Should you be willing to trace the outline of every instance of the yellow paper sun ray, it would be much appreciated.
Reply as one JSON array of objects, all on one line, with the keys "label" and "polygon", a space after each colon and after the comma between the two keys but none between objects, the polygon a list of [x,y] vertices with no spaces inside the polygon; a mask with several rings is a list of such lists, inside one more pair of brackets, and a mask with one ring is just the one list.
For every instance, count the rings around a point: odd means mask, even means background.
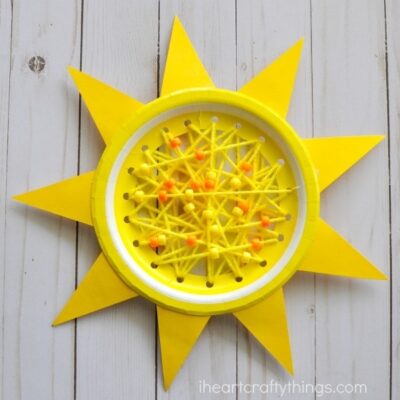
[{"label": "yellow paper sun ray", "polygon": [[214,87],[213,83],[196,52],[181,23],[177,17],[175,17],[173,26],[167,58],[165,68],[162,86],[161,95],[167,94],[171,92],[191,87]]},{"label": "yellow paper sun ray", "polygon": [[197,340],[209,320],[210,316],[198,316],[183,314],[168,310],[161,307],[157,306],[157,314],[161,353],[163,374],[164,388],[167,390],[171,384]]},{"label": "yellow paper sun ray", "polygon": [[125,121],[139,108],[144,105],[135,99],[109,86],[85,73],[82,72],[72,67],[68,67],[69,72],[73,79],[96,125],[106,144],[110,143],[113,134],[117,133],[121,128]]},{"label": "yellow paper sun ray", "polygon": [[255,77],[243,86],[239,91],[262,102],[273,109],[285,118],[289,108],[291,96],[294,86],[303,45],[303,39],[301,39]]},{"label": "yellow paper sun ray", "polygon": [[307,148],[317,171],[320,191],[322,191],[336,180],[385,138],[381,135],[369,135],[365,136],[354,136],[336,137],[322,138],[302,139]]},{"label": "yellow paper sun ray", "polygon": [[92,225],[90,197],[91,186],[94,176],[94,172],[89,172],[54,184],[22,194],[14,196],[13,199],[17,201],[36,208],[76,221]]},{"label": "yellow paper sun ray", "polygon": [[355,249],[328,224],[324,220],[319,219],[316,236],[310,248],[302,262],[299,271],[313,272],[323,274],[343,276],[351,278],[382,280],[386,280],[387,277]]},{"label": "yellow paper sun ray", "polygon": [[288,372],[293,375],[293,366],[290,347],[290,343],[285,306],[283,290],[279,289],[260,302],[252,306],[241,311],[235,312],[234,315],[254,336]]},{"label": "yellow paper sun ray", "polygon": [[54,326],[59,325],[66,322],[128,300],[138,296],[135,292],[126,285],[123,282],[117,275],[109,264],[102,252],[92,266],[80,284],[53,323]]}]

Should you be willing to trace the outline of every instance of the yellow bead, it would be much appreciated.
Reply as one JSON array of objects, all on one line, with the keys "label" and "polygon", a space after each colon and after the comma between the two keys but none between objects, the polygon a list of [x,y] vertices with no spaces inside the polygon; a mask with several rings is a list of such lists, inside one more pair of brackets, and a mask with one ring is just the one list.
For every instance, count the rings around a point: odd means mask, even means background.
[{"label": "yellow bead", "polygon": [[241,187],[241,180],[237,177],[235,177],[230,180],[230,185],[233,189],[237,189]]},{"label": "yellow bead", "polygon": [[161,245],[165,245],[167,240],[166,236],[165,234],[161,234],[159,235],[158,236],[158,240],[160,244]]},{"label": "yellow bead", "polygon": [[134,200],[139,203],[143,201],[144,199],[144,192],[140,190],[134,193]]},{"label": "yellow bead", "polygon": [[219,249],[215,247],[213,247],[209,250],[210,252],[210,257],[213,259],[218,259],[220,255],[219,253]]},{"label": "yellow bead", "polygon": [[184,206],[184,210],[189,213],[194,211],[196,207],[195,206],[193,203],[189,203]]},{"label": "yellow bead", "polygon": [[206,177],[211,180],[215,180],[217,176],[215,172],[213,171],[209,171],[208,173],[207,171]]},{"label": "yellow bead", "polygon": [[185,196],[186,200],[191,201],[192,201],[194,197],[193,194],[194,193],[192,189],[186,189],[185,192]]},{"label": "yellow bead", "polygon": [[142,174],[149,175],[151,171],[151,169],[148,163],[142,163],[139,168],[138,171],[139,172]]},{"label": "yellow bead", "polygon": [[213,218],[214,214],[212,210],[207,209],[203,211],[203,214],[202,214],[205,219],[210,220]]},{"label": "yellow bead", "polygon": [[232,214],[237,217],[239,217],[243,216],[244,213],[242,209],[238,207],[234,207],[232,211]]},{"label": "yellow bead", "polygon": [[217,225],[215,224],[210,227],[210,231],[213,236],[217,236],[220,235],[220,227]]},{"label": "yellow bead", "polygon": [[249,262],[251,258],[251,253],[245,251],[242,255],[241,260],[242,263],[245,264],[249,263]]}]

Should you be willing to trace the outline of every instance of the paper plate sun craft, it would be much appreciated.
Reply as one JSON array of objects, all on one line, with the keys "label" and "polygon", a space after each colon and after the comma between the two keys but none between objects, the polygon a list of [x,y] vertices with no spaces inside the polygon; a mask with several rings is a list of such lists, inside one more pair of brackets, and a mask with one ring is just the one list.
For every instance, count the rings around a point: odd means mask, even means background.
[{"label": "paper plate sun craft", "polygon": [[301,40],[237,92],[215,88],[192,46],[179,20],[175,18],[160,97],[146,105],[73,68],[70,72],[106,144],[106,148],[96,170],[16,197],[17,201],[81,222],[94,226],[102,252],[55,321],[57,325],[141,295],[156,304],[165,388],[169,386],[211,316],[230,312],[246,327],[289,373],[293,371],[282,287],[297,270],[367,279],[385,279],[384,275],[334,231],[319,215],[319,194],[382,140],[382,136],[366,136],[301,139],[285,119],[301,53]]}]

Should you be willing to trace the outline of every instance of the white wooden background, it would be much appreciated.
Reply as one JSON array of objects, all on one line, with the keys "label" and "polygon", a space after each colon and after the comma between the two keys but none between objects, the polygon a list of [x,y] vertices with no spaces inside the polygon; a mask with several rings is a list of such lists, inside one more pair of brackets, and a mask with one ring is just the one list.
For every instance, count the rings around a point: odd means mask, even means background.
[{"label": "white wooden background", "polygon": [[[264,383],[274,379],[283,382],[291,380],[231,316],[212,319],[168,394],[162,388],[154,306],[141,299],[129,302],[54,329],[49,325],[99,252],[91,229],[12,203],[9,196],[94,168],[104,146],[66,71],[66,64],[74,65],[147,103],[158,94],[173,16],[178,15],[217,85],[235,90],[303,35],[306,42],[289,118],[302,137],[387,132],[387,140],[323,195],[322,215],[349,240],[392,277],[390,282],[367,282],[299,274],[286,286],[287,302],[297,383],[367,383],[368,394],[326,397],[330,399],[400,399],[400,279],[399,268],[400,244],[400,28],[400,2],[396,0],[61,0],[0,0],[0,311],[0,396],[3,400],[177,399],[193,398],[276,399],[279,395],[234,393],[227,395],[207,395],[199,393],[198,383],[202,378],[209,383]],[[46,60],[42,72],[29,69],[29,59],[39,56]],[[286,399],[316,399],[316,394],[284,396]]]}]

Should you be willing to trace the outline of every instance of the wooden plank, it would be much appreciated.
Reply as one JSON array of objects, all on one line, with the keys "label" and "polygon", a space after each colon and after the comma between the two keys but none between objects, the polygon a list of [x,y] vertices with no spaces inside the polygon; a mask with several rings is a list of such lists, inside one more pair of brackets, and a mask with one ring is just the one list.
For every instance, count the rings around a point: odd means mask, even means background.
[{"label": "wooden plank", "polygon": [[[254,0],[250,1],[239,0],[237,12],[237,55],[238,87],[243,85],[294,43],[302,37],[305,38],[303,53],[288,119],[301,136],[309,138],[312,134],[312,103],[310,11],[309,1],[294,2],[290,7],[284,2]],[[285,293],[296,381],[314,382],[315,369],[314,364],[314,330],[315,326],[314,307],[314,277],[310,275],[298,274],[285,287]],[[293,379],[278,365],[245,329],[241,328],[239,332],[238,359],[238,378],[240,382],[254,384],[268,383],[273,380],[283,384]],[[265,398],[265,394],[256,390],[254,394],[239,393],[239,399],[249,398],[254,399]],[[267,394],[269,399],[291,398],[291,394],[281,397],[281,392]],[[310,393],[301,398],[314,399],[314,395]]]},{"label": "wooden plank", "polygon": [[[75,254],[75,224],[16,204],[10,200],[10,196],[75,174],[77,165],[78,97],[67,84],[66,64],[79,61],[80,43],[80,3],[65,1],[56,2],[40,0],[34,2],[19,0],[12,3],[12,63],[11,67],[6,204],[4,307],[4,363],[2,393],[5,399],[72,399],[74,383],[74,331],[71,325],[55,329],[51,327],[52,320],[74,286]],[[2,18],[9,14],[7,7],[1,9]]]},{"label": "wooden plank", "polygon": [[[76,398],[85,400],[94,399],[98,400],[114,398],[129,399],[133,396],[143,399],[154,399],[155,375],[155,319],[154,306],[140,299],[125,303],[86,317],[77,322],[77,367]],[[157,93],[156,81],[158,14],[158,4],[156,0],[145,1],[129,0],[115,2],[97,1],[84,1],[83,19],[82,64],[83,70],[144,102],[154,99]],[[102,141],[85,107],[82,106],[80,170],[84,172],[96,167],[100,155],[104,148]],[[98,246],[92,229],[81,226],[79,232],[79,249],[78,266],[79,280],[84,275],[99,252]]]},{"label": "wooden plank", "polygon": [[[176,14],[181,20],[198,53],[214,82],[219,87],[234,89],[236,85],[235,58],[235,11],[234,2],[227,0],[218,1],[208,0],[199,2],[195,1],[172,0],[167,2],[160,1],[160,52],[161,78],[167,51],[173,18]],[[161,372],[161,365],[159,359],[158,378],[157,386],[159,399],[173,398],[182,398],[200,399],[211,396],[200,392],[199,385],[201,380],[209,384],[218,383],[234,383],[236,374],[236,325],[233,318],[229,316],[212,318],[169,391],[165,393],[162,387]],[[235,393],[224,395],[224,398],[231,399],[235,398]]]},{"label": "wooden plank", "polygon": [[392,325],[391,356],[391,377],[392,381],[391,394],[392,399],[400,398],[400,326],[398,317],[400,313],[400,274],[398,266],[398,261],[400,258],[400,210],[398,206],[400,199],[400,123],[399,119],[400,109],[400,78],[399,74],[400,64],[399,56],[400,52],[400,42],[398,21],[400,17],[400,5],[398,1],[388,0],[386,4],[388,67],[388,87],[389,110],[390,157],[391,187],[391,268],[392,275],[391,280],[391,309],[392,313],[391,318]]},{"label": "wooden plank", "polygon": [[[2,244],[0,247],[0,286],[4,293],[5,261],[5,233],[6,199],[7,165],[7,149],[9,94],[9,82],[11,54],[12,11],[10,1],[0,0],[0,7],[1,11],[0,16],[0,36],[3,44],[0,56],[0,193],[3,193],[0,197],[0,243]],[[4,326],[4,315],[5,311],[3,294],[0,298],[0,314],[2,317],[0,321],[0,358],[2,361],[0,364],[0,387],[4,388],[4,377],[3,373],[4,367],[4,342],[3,338]],[[0,389],[0,397],[3,398],[2,393]]]},{"label": "wooden plank", "polygon": [[[382,2],[357,0],[350,3],[343,0],[336,3],[312,1],[314,124],[315,136],[379,133],[384,134],[387,130],[386,97],[384,10]],[[360,383],[368,385],[368,393],[351,395],[356,399],[389,399],[389,355],[390,329],[389,282],[358,281],[318,276],[316,299],[317,334],[316,339],[316,383]],[[389,259],[388,166],[386,142],[371,153],[322,195],[322,215],[355,246],[383,270],[388,273]]]}]

